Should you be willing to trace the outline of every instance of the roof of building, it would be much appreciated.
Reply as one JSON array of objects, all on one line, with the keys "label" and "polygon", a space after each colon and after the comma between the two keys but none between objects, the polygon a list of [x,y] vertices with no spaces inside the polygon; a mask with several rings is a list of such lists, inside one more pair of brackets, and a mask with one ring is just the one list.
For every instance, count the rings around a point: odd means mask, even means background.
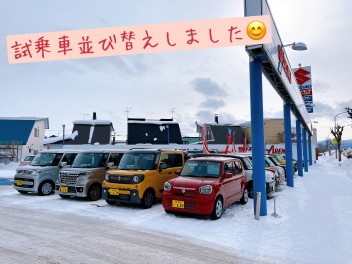
[{"label": "roof of building", "polygon": [[0,117],[0,120],[8,120],[25,121],[39,121],[43,120],[45,123],[45,129],[49,129],[49,120],[48,118],[40,117]]},{"label": "roof of building", "polygon": [[155,120],[151,121],[149,120],[145,121],[141,120],[129,120],[128,125],[127,144],[140,144],[138,143],[147,144],[182,144],[182,140],[180,128],[178,122],[159,120]]},{"label": "roof of building", "polygon": [[[242,127],[246,128],[251,127],[251,121],[246,121],[248,122],[245,122],[239,125]],[[281,118],[264,118],[264,122],[267,121],[275,120],[278,121],[282,121],[285,119]]]},{"label": "roof of building", "polygon": [[9,145],[13,144],[26,145],[29,137],[34,125],[35,121],[33,120],[4,120],[0,119],[0,145]]}]

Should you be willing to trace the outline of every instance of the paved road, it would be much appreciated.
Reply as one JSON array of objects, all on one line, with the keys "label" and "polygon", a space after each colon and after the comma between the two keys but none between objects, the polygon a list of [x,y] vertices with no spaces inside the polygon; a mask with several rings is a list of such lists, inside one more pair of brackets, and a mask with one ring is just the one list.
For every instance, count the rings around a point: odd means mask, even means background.
[{"label": "paved road", "polygon": [[0,209],[0,263],[4,264],[13,263],[50,263],[54,264],[63,263],[143,263],[221,263],[254,263],[247,259],[239,258],[217,246],[211,245],[207,247],[193,244],[188,242],[183,238],[162,234],[149,233],[127,227],[115,222],[110,222],[99,219],[71,214],[65,214],[47,211],[42,211],[27,209],[1,204]]}]

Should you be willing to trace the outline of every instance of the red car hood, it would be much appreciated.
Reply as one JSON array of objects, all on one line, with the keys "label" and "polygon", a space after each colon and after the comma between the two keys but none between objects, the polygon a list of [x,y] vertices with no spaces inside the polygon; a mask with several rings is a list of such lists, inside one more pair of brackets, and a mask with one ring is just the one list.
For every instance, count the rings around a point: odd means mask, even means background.
[{"label": "red car hood", "polygon": [[211,185],[218,182],[220,180],[217,178],[213,178],[193,177],[188,177],[180,176],[168,181],[173,187],[180,187],[193,188],[197,188],[204,185]]}]

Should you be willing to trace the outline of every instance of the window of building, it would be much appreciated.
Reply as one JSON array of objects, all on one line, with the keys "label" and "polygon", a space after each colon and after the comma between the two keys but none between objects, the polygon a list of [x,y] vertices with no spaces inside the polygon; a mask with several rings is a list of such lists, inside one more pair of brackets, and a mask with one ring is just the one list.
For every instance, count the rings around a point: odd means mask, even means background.
[{"label": "window of building", "polygon": [[34,137],[39,137],[39,129],[38,128],[34,128]]}]

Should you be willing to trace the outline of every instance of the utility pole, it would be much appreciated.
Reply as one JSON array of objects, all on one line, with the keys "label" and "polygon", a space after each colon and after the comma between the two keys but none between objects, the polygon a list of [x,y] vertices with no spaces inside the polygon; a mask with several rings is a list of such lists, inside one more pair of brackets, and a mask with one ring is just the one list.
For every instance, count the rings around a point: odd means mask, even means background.
[{"label": "utility pole", "polygon": [[175,108],[174,107],[170,109],[170,111],[172,114],[172,118],[173,120],[174,111],[175,113]]},{"label": "utility pole", "polygon": [[128,115],[130,111],[132,108],[128,107],[125,107],[125,111],[123,112],[126,112],[127,119],[128,119]]}]

